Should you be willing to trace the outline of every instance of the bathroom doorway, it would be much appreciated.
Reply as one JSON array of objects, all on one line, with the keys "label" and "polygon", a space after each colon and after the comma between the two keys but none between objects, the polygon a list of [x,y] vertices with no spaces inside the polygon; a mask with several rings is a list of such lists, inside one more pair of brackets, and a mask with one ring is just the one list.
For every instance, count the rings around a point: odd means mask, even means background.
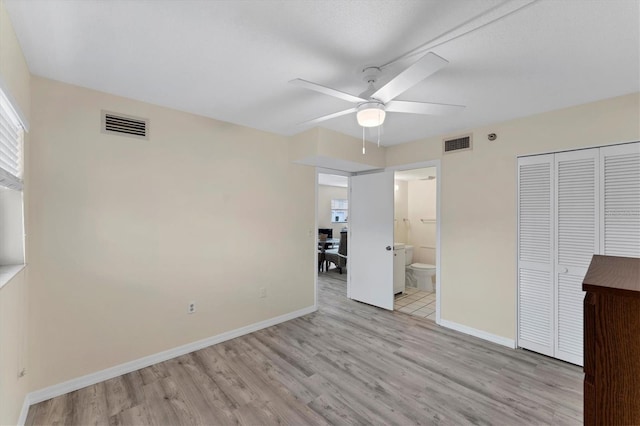
[{"label": "bathroom doorway", "polygon": [[394,310],[430,320],[439,322],[440,307],[440,285],[439,204],[439,162],[421,167],[413,167],[409,169],[396,169],[394,176]]}]

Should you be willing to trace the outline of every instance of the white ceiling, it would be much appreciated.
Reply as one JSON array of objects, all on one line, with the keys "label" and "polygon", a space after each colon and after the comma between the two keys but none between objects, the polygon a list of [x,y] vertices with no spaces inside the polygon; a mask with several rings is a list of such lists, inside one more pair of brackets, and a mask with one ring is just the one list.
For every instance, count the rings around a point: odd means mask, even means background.
[{"label": "white ceiling", "polygon": [[[352,104],[286,83],[298,77],[358,95],[367,88],[358,72],[366,65],[382,65],[422,45],[495,6],[513,9],[528,4],[527,0],[474,0],[326,0],[322,1],[254,0],[231,1],[157,0],[65,1],[57,0],[5,0],[6,5],[32,74],[289,136],[304,130],[297,123],[348,108]],[[539,0],[497,21],[430,49],[451,63],[402,95],[397,99],[467,105],[467,109],[450,117],[436,117],[389,112],[382,137],[383,145],[396,144],[624,94],[640,91],[640,2],[636,0]],[[357,137],[363,136],[353,114],[324,122],[322,126]],[[382,83],[410,64],[414,57],[386,67]],[[468,22],[460,31],[474,28],[488,18]]]}]

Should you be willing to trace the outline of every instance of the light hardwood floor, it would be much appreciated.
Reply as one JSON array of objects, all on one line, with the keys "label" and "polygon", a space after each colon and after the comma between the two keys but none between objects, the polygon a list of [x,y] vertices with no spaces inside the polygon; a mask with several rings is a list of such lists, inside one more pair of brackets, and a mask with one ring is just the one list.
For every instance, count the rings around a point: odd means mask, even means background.
[{"label": "light hardwood floor", "polygon": [[346,296],[346,276],[331,272],[320,275],[318,312],[37,404],[29,409],[27,425],[74,424],[132,425],[227,424],[267,425],[276,424],[308,425],[321,424],[484,424],[507,425],[538,424],[582,424],[582,368],[521,350],[512,350],[437,326],[431,321],[398,312],[390,312],[348,300]]}]

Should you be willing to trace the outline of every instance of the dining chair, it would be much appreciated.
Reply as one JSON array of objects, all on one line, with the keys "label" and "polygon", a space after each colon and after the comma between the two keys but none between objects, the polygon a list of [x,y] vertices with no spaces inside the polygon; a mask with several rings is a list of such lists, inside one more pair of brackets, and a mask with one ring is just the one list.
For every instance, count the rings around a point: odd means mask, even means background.
[{"label": "dining chair", "polygon": [[318,243],[318,271],[320,272],[322,271],[326,261],[325,253],[327,244],[326,243],[327,237],[328,239],[328,234],[321,234],[323,233],[319,234]]},{"label": "dining chair", "polygon": [[342,231],[340,235],[340,242],[337,250],[325,250],[326,271],[330,270],[329,269],[330,263],[334,263],[340,274],[342,274],[342,270],[346,267],[347,263],[347,231]]}]

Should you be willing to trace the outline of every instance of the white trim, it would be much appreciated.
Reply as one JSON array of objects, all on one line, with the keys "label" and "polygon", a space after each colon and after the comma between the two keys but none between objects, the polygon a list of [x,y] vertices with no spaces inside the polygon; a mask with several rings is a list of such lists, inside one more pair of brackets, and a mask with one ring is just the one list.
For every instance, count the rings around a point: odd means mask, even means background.
[{"label": "white trim", "polygon": [[441,324],[441,238],[441,204],[441,160],[439,159],[433,160],[387,167],[384,171],[398,171],[432,167],[436,168],[436,324]]},{"label": "white trim", "polygon": [[440,325],[447,328],[482,339],[494,343],[513,349],[516,348],[514,339],[510,339],[483,331],[447,320],[441,319],[440,321]]},{"label": "white trim", "polygon": [[320,169],[316,167],[315,179],[314,194],[315,192],[314,205],[314,218],[315,228],[311,232],[315,233],[314,239],[315,243],[313,247],[314,249],[314,306],[317,310],[319,297],[318,294],[318,261],[319,233],[317,230],[319,229],[318,224],[318,213],[319,183],[319,179]]},{"label": "white trim", "polygon": [[[351,299],[352,278],[350,265],[347,264],[347,298]],[[348,175],[347,197],[348,205],[351,206],[351,198],[352,184],[351,180],[352,174]],[[348,247],[352,240],[351,227],[352,226],[348,226],[348,235],[347,233],[348,241]]]},{"label": "white trim", "polygon": [[354,173],[346,171],[317,167],[316,166],[316,170],[317,174],[325,174],[342,176],[349,177],[353,175]]},{"label": "white trim", "polygon": [[441,324],[441,252],[442,254],[441,245],[441,220],[442,216],[441,211],[441,165],[440,160],[436,160],[435,169],[436,167],[436,324]]},{"label": "white trim", "polygon": [[29,408],[30,408],[31,403],[30,396],[28,393],[25,397],[17,423],[18,426],[23,426],[26,422],[27,417]]},{"label": "white trim", "polygon": [[514,305],[515,315],[515,336],[514,343],[516,348],[519,347],[519,302],[520,298],[519,273],[520,245],[520,190],[520,165],[517,155],[515,161],[516,187],[515,201],[516,205],[516,240],[515,263],[516,264],[514,281],[516,288]]},{"label": "white trim", "polygon": [[[351,270],[350,265],[347,265],[347,293],[346,295],[348,299],[351,299],[352,279]],[[347,197],[348,205],[351,206],[352,182],[352,176],[349,176],[348,179],[347,193]],[[351,244],[352,238],[351,230],[351,226],[348,226],[348,235],[347,233],[348,240],[348,244]]]},{"label": "white trim", "polygon": [[15,265],[4,265],[0,266],[0,289],[10,282],[14,277],[26,267],[26,264],[19,264]]},{"label": "white trim", "polygon": [[148,356],[112,367],[29,393],[26,399],[30,404],[34,404],[107,380],[189,353],[232,339],[287,321],[309,314],[318,310],[314,305],[305,308],[220,334]]}]

